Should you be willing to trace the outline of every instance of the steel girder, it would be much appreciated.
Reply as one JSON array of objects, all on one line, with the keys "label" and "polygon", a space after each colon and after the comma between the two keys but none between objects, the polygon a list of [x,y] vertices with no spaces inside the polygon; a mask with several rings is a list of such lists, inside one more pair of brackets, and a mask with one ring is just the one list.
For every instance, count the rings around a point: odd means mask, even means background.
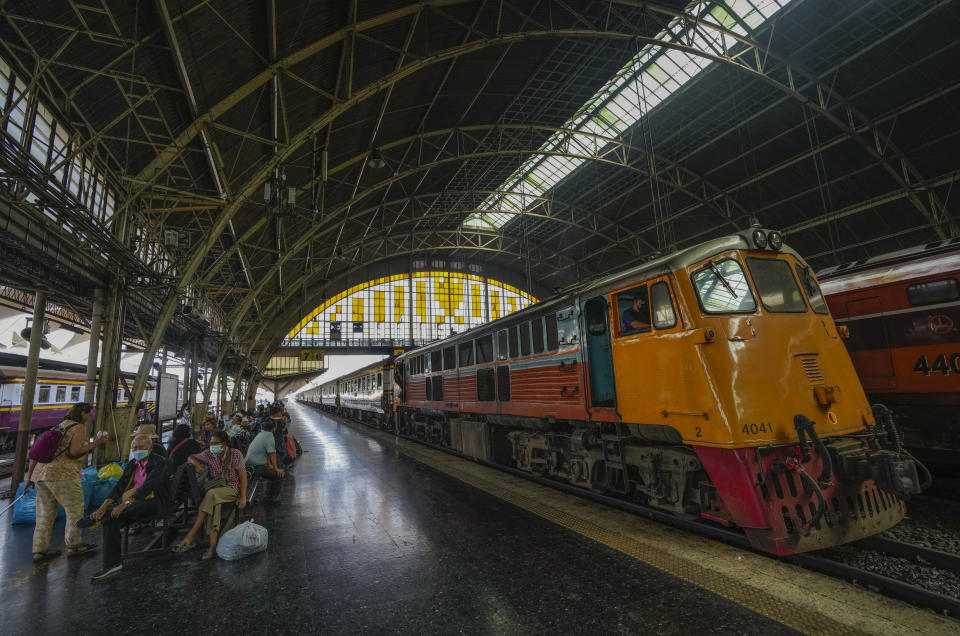
[{"label": "steel girder", "polygon": [[[433,64],[465,55],[485,48],[532,40],[556,38],[576,38],[611,39],[625,41],[650,42],[649,38],[638,38],[631,33],[579,30],[529,31],[498,35],[435,53],[407,64],[397,71],[352,93],[349,99],[338,102],[326,113],[293,137],[289,145],[253,175],[238,192],[234,201],[228,203],[213,225],[212,230],[185,266],[179,286],[185,285],[196,273],[201,263],[202,254],[216,243],[226,224],[275,166],[288,158],[315,132],[326,126],[350,107]],[[693,28],[719,31],[724,39],[741,47],[734,55],[729,48],[715,51],[703,51],[682,43],[656,44],[678,49],[732,66],[758,79],[791,96],[839,128],[848,131],[865,151],[883,164],[892,178],[908,192],[911,202],[936,228],[940,225],[916,194],[916,188],[911,187],[871,144],[864,140],[855,125],[851,125],[826,110],[832,95],[818,90],[819,99],[813,99],[795,90],[794,76],[804,72],[798,67],[783,63],[773,69],[767,63],[779,60],[776,56],[755,43],[713,25],[697,22],[690,18]],[[169,298],[161,314],[161,323],[168,322],[173,310],[175,298]],[[283,71],[283,65],[276,65],[266,75],[265,82],[273,72]],[[160,167],[154,166],[156,172],[147,176],[147,184],[159,174]],[[847,113],[856,119],[857,112],[851,108]],[[179,144],[174,151],[185,146]]]}]

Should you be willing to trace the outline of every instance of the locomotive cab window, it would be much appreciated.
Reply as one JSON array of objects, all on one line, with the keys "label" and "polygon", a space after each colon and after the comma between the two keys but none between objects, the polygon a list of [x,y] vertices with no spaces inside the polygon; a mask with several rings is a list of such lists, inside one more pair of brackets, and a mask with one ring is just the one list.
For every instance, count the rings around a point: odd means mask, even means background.
[{"label": "locomotive cab window", "polygon": [[814,312],[821,314],[828,314],[828,307],[817,282],[812,272],[808,266],[797,264],[796,269],[801,285],[806,293],[808,301]]},{"label": "locomotive cab window", "polygon": [[960,287],[956,279],[948,278],[947,279],[913,284],[907,287],[907,297],[910,304],[916,306],[933,304],[952,301],[960,298]]},{"label": "locomotive cab window", "polygon": [[501,361],[507,360],[508,356],[507,342],[508,338],[506,329],[498,332],[497,341],[497,359]]},{"label": "locomotive cab window", "polygon": [[605,303],[598,298],[588,300],[584,307],[585,313],[587,330],[590,335],[599,336],[605,334],[607,330],[606,326],[605,307]]},{"label": "locomotive cab window", "polygon": [[785,260],[766,258],[746,258],[758,294],[764,307],[768,311],[778,313],[801,313],[806,312],[806,304],[789,264]]},{"label": "locomotive cab window", "polygon": [[659,330],[671,328],[675,326],[677,322],[669,288],[666,282],[661,281],[651,285],[650,292],[654,327]]},{"label": "locomotive cab window", "polygon": [[710,261],[692,274],[691,278],[702,308],[706,313],[753,313],[756,309],[756,304],[743,270],[739,263],[731,258],[718,261]]},{"label": "locomotive cab window", "polygon": [[442,370],[442,354],[440,349],[430,352],[430,371],[436,372]]},{"label": "locomotive cab window", "polygon": [[619,334],[624,335],[651,332],[650,307],[648,289],[646,285],[642,285],[617,294],[617,311],[620,318],[620,325]]}]

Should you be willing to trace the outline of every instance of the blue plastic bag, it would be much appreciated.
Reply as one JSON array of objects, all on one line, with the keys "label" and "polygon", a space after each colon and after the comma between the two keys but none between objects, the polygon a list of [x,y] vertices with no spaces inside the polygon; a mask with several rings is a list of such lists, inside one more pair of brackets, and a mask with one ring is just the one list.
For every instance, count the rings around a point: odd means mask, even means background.
[{"label": "blue plastic bag", "polygon": [[[36,525],[36,485],[14,504],[13,512],[11,520],[11,524]],[[25,482],[21,482],[18,487],[16,492],[15,499],[22,496]],[[64,507],[60,506],[57,513],[57,518],[65,517],[65,512]]]},{"label": "blue plastic bag", "polygon": [[85,499],[86,508],[97,508],[102,505],[104,501],[110,493],[119,479],[114,478],[108,479],[99,479],[95,482],[91,484],[91,494],[89,503]]}]

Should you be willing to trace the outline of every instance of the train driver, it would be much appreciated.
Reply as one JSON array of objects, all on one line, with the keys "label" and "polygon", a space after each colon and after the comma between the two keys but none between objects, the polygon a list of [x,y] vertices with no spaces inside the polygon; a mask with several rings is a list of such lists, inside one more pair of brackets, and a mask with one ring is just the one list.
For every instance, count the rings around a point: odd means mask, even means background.
[{"label": "train driver", "polygon": [[634,298],[631,306],[624,310],[621,316],[621,333],[645,330],[650,330],[650,315],[647,300],[646,287],[642,287]]}]

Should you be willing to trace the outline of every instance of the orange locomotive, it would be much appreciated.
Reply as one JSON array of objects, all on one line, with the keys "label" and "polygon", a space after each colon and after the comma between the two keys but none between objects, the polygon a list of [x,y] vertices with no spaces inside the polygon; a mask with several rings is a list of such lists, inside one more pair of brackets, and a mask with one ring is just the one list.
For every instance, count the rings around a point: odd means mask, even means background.
[{"label": "orange locomotive", "polygon": [[893,408],[898,416],[897,424],[904,433],[906,445],[926,462],[955,469],[960,463],[960,428],[955,419],[960,403],[960,244],[954,239],[884,255],[824,270],[818,274],[832,314],[838,323],[849,326],[851,337],[845,343],[870,401],[880,402]]},{"label": "orange locomotive", "polygon": [[584,487],[614,493],[684,516],[698,516],[743,528],[755,547],[780,555],[817,549],[875,534],[897,523],[904,516],[904,497],[919,491],[916,462],[899,452],[889,429],[877,424],[810,268],[776,233],[753,228],[747,232],[713,240],[579,286],[549,300],[463,334],[399,356],[396,362],[396,425],[401,433],[411,434],[480,459],[502,463]]}]

